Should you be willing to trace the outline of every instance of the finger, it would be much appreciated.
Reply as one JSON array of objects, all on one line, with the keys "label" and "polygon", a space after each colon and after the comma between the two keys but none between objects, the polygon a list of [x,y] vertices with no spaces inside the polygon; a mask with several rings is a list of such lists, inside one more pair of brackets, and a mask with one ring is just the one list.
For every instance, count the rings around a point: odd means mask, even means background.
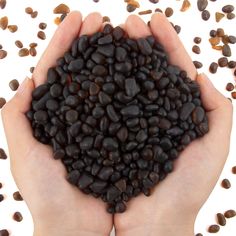
[{"label": "finger", "polygon": [[100,13],[95,12],[90,14],[84,19],[79,35],[90,35],[100,30],[102,26],[102,17]]},{"label": "finger", "polygon": [[5,132],[10,153],[11,156],[18,156],[22,154],[20,153],[25,153],[23,149],[28,149],[37,141],[33,137],[31,128],[29,122],[24,113],[30,109],[31,96],[34,86],[33,80],[26,78],[24,82],[22,83],[14,97],[5,105],[2,111],[2,118]]},{"label": "finger", "polygon": [[150,23],[150,28],[152,33],[156,38],[163,46],[165,50],[169,56],[169,59],[170,63],[178,66],[182,69],[186,71],[191,79],[195,79],[197,75],[196,69],[193,64],[191,59],[180,40],[177,34],[174,29],[164,15],[159,13],[157,13],[152,16]]},{"label": "finger", "polygon": [[149,28],[143,20],[139,17],[135,15],[130,15],[127,19],[125,23],[125,29],[129,37],[132,38],[136,39],[142,37],[146,37],[152,34]]},{"label": "finger", "polygon": [[36,67],[33,74],[33,77],[35,84],[36,87],[43,83],[46,79],[48,69],[53,66],[55,65],[57,59],[60,57],[67,51],[78,34],[80,30],[82,22],[82,17],[80,13],[78,12],[71,12],[59,26],[49,44],[47,48],[43,54]]},{"label": "finger", "polygon": [[205,136],[207,140],[213,143],[217,143],[220,145],[228,140],[230,136],[232,125],[232,106],[231,102],[227,99],[216,89],[208,78],[203,73],[197,77],[197,81],[200,85],[201,97],[203,105],[208,112],[209,126],[209,133]]}]

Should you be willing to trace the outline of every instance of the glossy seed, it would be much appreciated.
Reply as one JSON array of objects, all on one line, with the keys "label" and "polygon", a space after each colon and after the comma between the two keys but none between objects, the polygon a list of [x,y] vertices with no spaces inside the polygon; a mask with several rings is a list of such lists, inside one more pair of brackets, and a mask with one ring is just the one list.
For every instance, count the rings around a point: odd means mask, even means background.
[{"label": "glossy seed", "polygon": [[20,193],[18,192],[20,191],[17,191],[13,193],[13,199],[16,201],[23,201],[23,199]]},{"label": "glossy seed", "polygon": [[1,230],[0,231],[0,236],[9,236],[10,235],[8,230],[7,229],[3,229]]},{"label": "glossy seed", "polygon": [[215,14],[215,18],[217,23],[221,21],[225,16],[224,14],[220,12],[216,12]]},{"label": "glossy seed", "polygon": [[231,218],[236,216],[236,211],[234,210],[227,210],[224,214],[225,217],[227,218]]},{"label": "glossy seed", "polygon": [[222,53],[224,56],[229,57],[230,57],[232,53],[231,54],[231,49],[229,45],[228,44],[224,44],[223,46]]},{"label": "glossy seed", "polygon": [[43,31],[39,31],[37,34],[38,38],[42,40],[45,40],[46,39],[46,35]]},{"label": "glossy seed", "polygon": [[23,48],[19,50],[18,55],[21,57],[25,57],[29,55],[29,50],[27,48]]},{"label": "glossy seed", "polygon": [[225,216],[221,213],[217,213],[217,220],[219,224],[219,225],[224,226],[226,225],[226,221]]},{"label": "glossy seed", "polygon": [[232,5],[225,5],[222,9],[223,12],[226,13],[230,13],[234,11],[234,6]]},{"label": "glossy seed", "polygon": [[181,7],[180,11],[184,12],[188,10],[190,8],[191,4],[189,0],[184,0]]},{"label": "glossy seed", "polygon": [[20,40],[16,40],[18,41],[15,41],[15,45],[19,48],[23,48],[23,44]]},{"label": "glossy seed", "polygon": [[232,173],[235,174],[236,174],[236,166],[232,167]]},{"label": "glossy seed", "polygon": [[8,18],[9,17],[5,16],[1,18],[0,19],[0,27],[3,31],[4,30],[7,28],[8,24]]},{"label": "glossy seed", "polygon": [[42,21],[39,25],[39,27],[41,30],[45,30],[47,28],[47,24],[43,22]]},{"label": "glossy seed", "polygon": [[219,232],[220,228],[220,226],[218,225],[211,225],[210,227],[209,225],[208,232],[211,233],[215,233]]},{"label": "glossy seed", "polygon": [[0,97],[0,109],[6,104],[6,100],[4,98]]},{"label": "glossy seed", "polygon": [[26,6],[25,11],[27,14],[32,14],[33,13],[33,9],[31,7],[27,7]]},{"label": "glossy seed", "polygon": [[8,30],[12,33],[16,32],[18,30],[18,26],[16,25],[8,25]]},{"label": "glossy seed", "polygon": [[231,186],[231,184],[229,180],[227,179],[223,179],[221,183],[221,186],[226,189],[229,189]]},{"label": "glossy seed", "polygon": [[10,87],[12,91],[16,91],[18,89],[19,85],[19,84],[18,80],[14,79],[15,80],[11,80],[9,83],[9,87]]},{"label": "glossy seed", "polygon": [[221,67],[226,67],[228,64],[228,59],[226,57],[222,57],[218,59],[218,65]]},{"label": "glossy seed", "polygon": [[56,14],[66,14],[70,12],[70,8],[65,4],[60,4],[54,8],[53,13]]},{"label": "glossy seed", "polygon": [[226,90],[230,92],[231,91],[233,91],[235,87],[234,86],[232,83],[227,83],[226,88]]},{"label": "glossy seed", "polygon": [[7,51],[6,51],[2,49],[0,49],[0,60],[5,58],[7,55]]},{"label": "glossy seed", "polygon": [[166,18],[167,17],[171,17],[172,16],[174,12],[172,8],[171,7],[167,7],[165,11]]},{"label": "glossy seed", "polygon": [[21,213],[19,212],[15,212],[13,215],[13,219],[17,222],[21,222],[23,219],[23,217]]},{"label": "glossy seed", "polygon": [[200,47],[196,45],[195,44],[192,48],[192,51],[197,54],[200,54],[201,52]]}]

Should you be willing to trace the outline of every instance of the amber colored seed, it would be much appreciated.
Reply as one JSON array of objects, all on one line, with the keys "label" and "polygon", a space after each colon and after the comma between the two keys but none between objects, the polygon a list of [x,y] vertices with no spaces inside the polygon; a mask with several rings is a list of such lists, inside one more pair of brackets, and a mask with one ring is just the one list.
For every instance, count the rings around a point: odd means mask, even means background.
[{"label": "amber colored seed", "polygon": [[106,22],[110,22],[110,18],[107,16],[103,16],[103,23]]},{"label": "amber colored seed", "polygon": [[139,2],[135,0],[128,0],[127,3],[134,6],[135,8],[139,8],[140,6]]},{"label": "amber colored seed", "polygon": [[236,166],[232,167],[232,173],[235,174],[236,174]]},{"label": "amber colored seed", "polygon": [[44,40],[46,39],[46,36],[44,32],[43,31],[39,31],[37,35],[39,39]]},{"label": "amber colored seed", "polygon": [[226,221],[225,216],[221,213],[217,213],[216,217],[217,215],[217,220],[219,224],[219,225],[224,226],[226,225]]},{"label": "amber colored seed", "polygon": [[70,8],[65,4],[62,4],[58,5],[58,6],[54,8],[53,13],[56,14],[66,14],[70,12]]},{"label": "amber colored seed", "polygon": [[43,30],[47,28],[47,24],[43,22],[42,22],[39,24],[39,28]]},{"label": "amber colored seed", "polygon": [[146,11],[141,11],[137,13],[140,15],[144,15],[153,13],[152,12],[152,10],[144,10]]},{"label": "amber colored seed", "polygon": [[216,45],[220,43],[220,38],[218,37],[213,37],[209,39],[209,41],[211,44],[212,45]]},{"label": "amber colored seed", "polygon": [[232,92],[231,95],[232,98],[235,99],[236,99],[236,92]]},{"label": "amber colored seed", "polygon": [[233,13],[228,13],[227,15],[227,19],[231,20],[235,18],[235,14]]},{"label": "amber colored seed", "polygon": [[213,49],[221,51],[223,47],[224,46],[219,45],[221,46],[217,45],[212,45],[212,49]]},{"label": "amber colored seed", "polygon": [[201,52],[200,47],[196,45],[195,44],[192,48],[192,51],[197,54],[200,54]]},{"label": "amber colored seed", "polygon": [[226,15],[220,12],[216,12],[215,14],[215,18],[217,23],[220,22],[224,17]]},{"label": "amber colored seed", "polygon": [[23,48],[23,44],[20,40],[16,40],[15,43],[15,45],[19,48]]},{"label": "amber colored seed", "polygon": [[163,12],[160,8],[156,8],[155,11],[156,12],[158,12],[163,13]]},{"label": "amber colored seed", "polygon": [[189,0],[184,0],[182,5],[180,11],[184,12],[188,10],[190,8],[191,4]]},{"label": "amber colored seed", "polygon": [[202,39],[199,37],[195,37],[193,41],[195,42],[193,43],[200,44]]},{"label": "amber colored seed", "polygon": [[220,28],[218,28],[216,32],[217,34],[217,36],[222,37],[225,35],[224,29]]},{"label": "amber colored seed", "polygon": [[227,210],[224,214],[225,217],[227,218],[231,218],[236,216],[236,211],[231,209],[232,210]]},{"label": "amber colored seed", "polygon": [[4,59],[7,55],[7,51],[6,51],[2,49],[0,49],[0,59]]},{"label": "amber colored seed", "polygon": [[60,17],[56,17],[54,20],[54,22],[57,26],[58,25],[62,22],[61,21]]},{"label": "amber colored seed", "polygon": [[27,48],[24,48],[20,49],[20,50],[18,54],[20,57],[24,57],[29,55],[29,50]]},{"label": "amber colored seed", "polygon": [[223,179],[221,185],[223,188],[228,189],[231,187],[231,183],[230,182],[228,179]]},{"label": "amber colored seed", "polygon": [[5,16],[1,18],[0,19],[0,28],[4,30],[7,28],[8,24],[8,18],[9,17]]},{"label": "amber colored seed", "polygon": [[30,43],[29,46],[31,48],[37,47],[38,44],[33,42],[34,43]]},{"label": "amber colored seed", "polygon": [[219,225],[211,225],[210,227],[209,225],[208,232],[211,233],[215,233],[219,232],[220,228]]},{"label": "amber colored seed", "polygon": [[35,12],[31,13],[31,18],[36,18],[38,15],[38,11],[33,11]]},{"label": "amber colored seed", "polygon": [[36,51],[35,47],[31,47],[29,51],[30,55],[33,57],[35,57],[37,55],[37,51]]},{"label": "amber colored seed", "polygon": [[[6,102],[5,98],[0,97],[0,110],[6,103]],[[0,150],[1,150],[1,149],[0,148]]]},{"label": "amber colored seed", "polygon": [[229,42],[229,36],[228,35],[224,35],[222,38],[222,42],[225,44],[228,44]]},{"label": "amber colored seed", "polygon": [[171,17],[172,16],[174,12],[172,8],[168,7],[167,7],[165,11],[166,18],[167,17]]},{"label": "amber colored seed", "polygon": [[16,25],[8,25],[8,27],[9,31],[13,33],[17,31],[18,30],[18,26]]},{"label": "amber colored seed", "polygon": [[6,7],[6,2],[7,4],[6,0],[0,0],[0,8],[3,9]]},{"label": "amber colored seed", "polygon": [[21,222],[23,219],[23,217],[21,213],[19,212],[15,212],[13,215],[13,219],[18,222]]},{"label": "amber colored seed", "polygon": [[30,7],[26,7],[25,9],[25,13],[30,14],[34,13],[33,12],[33,9]]},{"label": "amber colored seed", "polygon": [[35,68],[36,67],[30,67],[30,72],[33,73]]}]

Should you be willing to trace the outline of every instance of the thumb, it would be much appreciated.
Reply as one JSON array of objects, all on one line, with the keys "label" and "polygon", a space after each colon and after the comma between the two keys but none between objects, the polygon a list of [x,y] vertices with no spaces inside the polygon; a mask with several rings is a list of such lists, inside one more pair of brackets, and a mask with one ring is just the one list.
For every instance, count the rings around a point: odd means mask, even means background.
[{"label": "thumb", "polygon": [[13,158],[20,158],[21,154],[25,152],[27,147],[30,147],[35,141],[32,134],[32,130],[30,126],[29,122],[25,115],[25,112],[30,109],[31,95],[34,88],[33,80],[26,78],[20,86],[17,92],[11,100],[6,104],[2,110],[2,119],[6,137],[9,149],[10,156]]}]

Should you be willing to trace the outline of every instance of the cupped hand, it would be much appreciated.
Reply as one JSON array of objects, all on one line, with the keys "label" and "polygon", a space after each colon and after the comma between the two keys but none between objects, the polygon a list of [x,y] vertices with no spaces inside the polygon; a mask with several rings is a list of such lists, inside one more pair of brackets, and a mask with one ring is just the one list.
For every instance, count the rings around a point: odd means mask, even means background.
[{"label": "cupped hand", "polygon": [[60,25],[34,71],[33,75],[33,79],[26,79],[20,87],[13,99],[5,105],[2,111],[2,116],[10,154],[11,168],[12,173],[18,187],[31,212],[35,227],[34,236],[43,236],[47,235],[54,236],[72,236],[109,235],[113,225],[112,218],[106,211],[106,204],[99,199],[84,194],[75,187],[68,183],[66,179],[66,171],[61,162],[53,159],[51,148],[36,141],[33,136],[30,124],[24,113],[30,109],[31,98],[31,94],[34,88],[45,82],[47,75],[47,71],[50,67],[55,65],[57,59],[62,56],[70,47],[73,40],[80,35],[85,34],[89,35],[101,29],[102,25],[102,19],[101,15],[97,13],[93,13],[87,16],[83,22],[81,14],[77,12],[71,12]]},{"label": "cupped hand", "polygon": [[212,191],[222,170],[228,154],[232,121],[232,103],[217,91],[209,80],[203,74],[198,76],[195,68],[190,58],[172,26],[163,15],[158,13],[152,16],[150,24],[150,28],[138,17],[133,15],[129,16],[124,27],[128,33],[129,37],[135,38],[144,37],[153,34],[155,37],[164,47],[169,56],[170,63],[177,65],[184,70],[186,70],[191,79],[196,79],[200,86],[202,102],[206,110],[209,121],[209,133],[193,142],[180,154],[179,158],[175,161],[173,173],[169,174],[164,181],[159,183],[154,189],[150,197],[140,195],[128,203],[126,213],[115,215],[114,222],[116,232],[118,236],[126,236],[130,235],[141,236],[154,236],[193,235],[194,223],[197,213]]}]

